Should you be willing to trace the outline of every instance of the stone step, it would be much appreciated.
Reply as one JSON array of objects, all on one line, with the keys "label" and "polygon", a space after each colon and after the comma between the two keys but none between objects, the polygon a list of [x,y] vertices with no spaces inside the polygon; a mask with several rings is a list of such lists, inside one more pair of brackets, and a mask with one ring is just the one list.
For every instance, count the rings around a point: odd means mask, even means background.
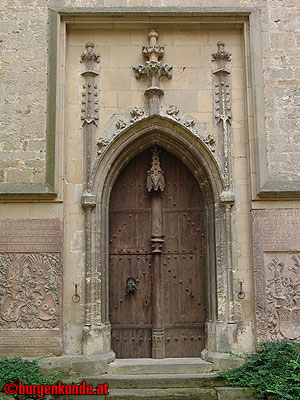
[{"label": "stone step", "polygon": [[128,390],[120,389],[115,389],[111,390],[109,395],[105,396],[105,399],[124,400],[166,400],[164,399],[181,400],[185,399],[192,400],[217,400],[217,392],[213,389],[206,389],[190,388],[182,389],[170,388],[168,389],[126,389]]},{"label": "stone step", "polygon": [[95,387],[106,382],[107,382],[110,389],[129,389],[168,388],[209,388],[222,386],[226,386],[226,380],[214,373],[204,373],[202,374],[148,374],[144,375],[140,374],[135,376],[133,375],[118,375],[112,374],[85,378],[86,383]]},{"label": "stone step", "polygon": [[117,359],[108,365],[108,374],[121,374],[132,375],[143,374],[141,375],[150,374],[192,374],[207,373],[213,371],[213,364],[209,362],[205,361],[200,358],[168,358],[162,359],[142,358],[137,359]]},{"label": "stone step", "polygon": [[[251,388],[239,388],[218,387],[214,388],[182,388],[154,389],[115,389],[109,390],[109,395],[76,395],[76,400],[167,400],[185,400],[183,399],[192,400],[255,400],[255,391]],[[55,396],[55,400],[64,400],[66,396]]]}]

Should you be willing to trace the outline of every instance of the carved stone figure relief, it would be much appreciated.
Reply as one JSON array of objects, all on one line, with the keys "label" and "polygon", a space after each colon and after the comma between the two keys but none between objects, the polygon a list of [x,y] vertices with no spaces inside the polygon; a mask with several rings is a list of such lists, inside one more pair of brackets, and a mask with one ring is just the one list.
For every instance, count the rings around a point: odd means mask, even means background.
[{"label": "carved stone figure relief", "polygon": [[1,328],[10,329],[50,329],[59,327],[59,316],[60,282],[61,269],[60,262],[60,254],[56,253],[34,254],[26,254],[0,253],[0,275],[1,315],[0,324]]}]

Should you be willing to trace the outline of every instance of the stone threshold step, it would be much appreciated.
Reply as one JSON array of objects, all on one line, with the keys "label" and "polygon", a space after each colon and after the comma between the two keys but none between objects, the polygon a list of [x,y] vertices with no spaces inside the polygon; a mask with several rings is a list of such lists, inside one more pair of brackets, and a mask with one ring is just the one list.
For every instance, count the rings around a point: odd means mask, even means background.
[{"label": "stone threshold step", "polygon": [[128,375],[147,374],[188,374],[207,373],[213,371],[213,364],[205,361],[200,358],[168,358],[162,359],[142,358],[137,359],[117,359],[108,365],[108,374],[124,374]]},{"label": "stone threshold step", "polygon": [[114,374],[98,376],[91,376],[84,379],[87,384],[91,384],[95,387],[100,384],[107,382],[110,389],[131,389],[164,388],[208,388],[222,386],[226,386],[226,380],[215,373],[205,373],[201,374],[160,374],[118,375]]},{"label": "stone threshold step", "polygon": [[[207,389],[201,388],[192,388],[178,389],[174,388],[164,389],[113,389],[109,391],[109,395],[91,395],[81,396],[83,395],[76,396],[76,400],[167,400],[165,399],[174,400],[251,400],[255,400],[255,391],[251,388],[226,388],[220,387],[215,389],[211,388]],[[55,400],[64,400],[64,396],[55,396]]]},{"label": "stone threshold step", "polygon": [[191,400],[217,400],[217,395],[215,389],[200,389],[196,388],[182,389],[171,388],[167,389],[135,389],[129,390],[115,389],[111,390],[109,395],[105,396],[107,400],[111,399],[122,400],[133,400],[131,399],[140,400],[163,400],[167,399],[178,400],[186,399]]},{"label": "stone threshold step", "polygon": [[[173,388],[166,389],[115,389],[109,390],[109,395],[76,395],[76,400],[168,400],[166,399],[175,400],[217,400],[217,395],[216,391],[212,388],[208,389],[190,388],[183,388],[179,389]],[[55,400],[65,400],[64,397],[66,396],[55,396]]]}]

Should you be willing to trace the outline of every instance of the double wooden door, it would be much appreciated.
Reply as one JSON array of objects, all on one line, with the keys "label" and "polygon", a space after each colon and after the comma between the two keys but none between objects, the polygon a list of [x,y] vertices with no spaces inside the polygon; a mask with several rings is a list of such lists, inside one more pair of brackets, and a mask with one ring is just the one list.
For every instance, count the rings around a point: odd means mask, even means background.
[{"label": "double wooden door", "polygon": [[[164,190],[147,190],[147,179],[153,160],[153,152],[149,149],[136,157],[124,168],[117,180],[112,191],[110,203],[110,236],[109,244],[110,320],[112,328],[112,346],[117,358],[170,357],[198,357],[205,344],[206,298],[205,252],[205,235],[203,198],[198,184],[188,168],[173,155],[163,150],[159,150],[159,160],[165,182]],[[153,224],[161,224],[162,238],[159,251],[153,243]],[[158,212],[161,217],[154,216],[155,208],[161,208]]]}]

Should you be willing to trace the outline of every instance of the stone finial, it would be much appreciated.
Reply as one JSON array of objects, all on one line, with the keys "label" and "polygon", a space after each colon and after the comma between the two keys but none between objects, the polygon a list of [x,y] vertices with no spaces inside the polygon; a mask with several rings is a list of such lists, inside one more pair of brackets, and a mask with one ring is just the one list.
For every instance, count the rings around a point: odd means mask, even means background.
[{"label": "stone finial", "polygon": [[146,59],[149,59],[145,63],[131,68],[135,73],[136,80],[144,76],[149,77],[149,85],[144,94],[149,97],[149,114],[151,115],[159,113],[160,98],[164,93],[160,86],[159,79],[164,76],[169,79],[172,77],[172,71],[173,67],[167,64],[162,64],[161,60],[164,55],[164,46],[157,45],[158,32],[153,29],[148,33],[149,41],[149,45],[144,45],[142,49],[143,54]]},{"label": "stone finial", "polygon": [[142,52],[144,56],[147,60],[145,65],[140,64],[139,66],[133,68],[136,74],[137,79],[143,75],[149,75],[161,77],[162,76],[166,76],[170,78],[172,74],[172,67],[167,64],[163,64],[159,61],[164,57],[164,46],[162,46],[157,44],[158,34],[153,28],[148,34],[149,40],[149,44],[142,47]]},{"label": "stone finial", "polygon": [[225,44],[223,41],[219,41],[217,44],[218,48],[218,50],[217,52],[212,54],[212,61],[216,61],[221,60],[231,62],[231,54],[229,53],[224,50]]},{"label": "stone finial", "polygon": [[164,53],[164,46],[157,45],[158,33],[153,28],[149,33],[148,35],[149,39],[149,45],[144,45],[142,50],[144,57],[149,59],[149,61],[157,62],[163,57]]},{"label": "stone finial", "polygon": [[99,63],[100,61],[100,55],[96,54],[93,49],[94,49],[94,43],[90,42],[87,42],[85,46],[86,48],[86,50],[81,54],[80,58],[80,62],[89,62],[87,63],[95,62]]},{"label": "stone finial", "polygon": [[151,30],[148,35],[150,42],[151,45],[156,45],[156,42],[159,35],[157,31],[155,29],[151,29]]}]

